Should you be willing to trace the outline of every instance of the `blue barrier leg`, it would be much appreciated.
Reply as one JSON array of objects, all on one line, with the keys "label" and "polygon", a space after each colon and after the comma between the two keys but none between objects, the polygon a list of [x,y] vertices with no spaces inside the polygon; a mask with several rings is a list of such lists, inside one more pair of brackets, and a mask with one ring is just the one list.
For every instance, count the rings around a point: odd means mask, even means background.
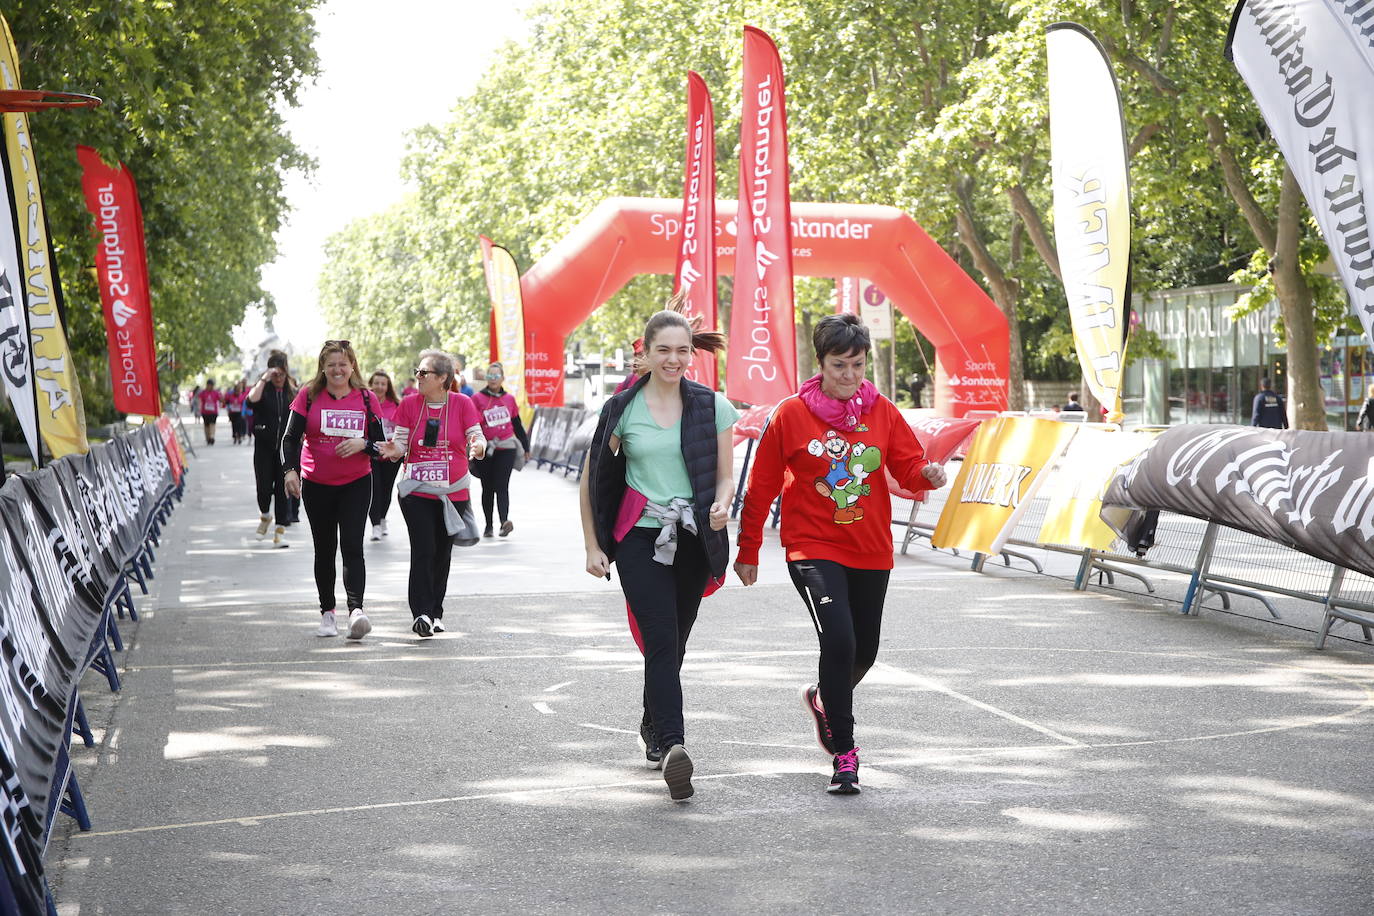
[{"label": "blue barrier leg", "polygon": [[90,831],[92,826],[80,787],[75,772],[69,770],[66,792],[60,806],[61,812],[75,818],[81,831]]},{"label": "blue barrier leg", "polygon": [[95,743],[79,693],[75,698],[76,708],[73,725],[73,732],[83,740],[83,744],[87,747],[94,747]]},{"label": "blue barrier leg", "polygon": [[121,685],[116,666],[108,645],[103,644],[102,639],[102,646],[92,662],[91,667],[106,677],[112,692],[117,692],[121,689]]},{"label": "blue barrier leg", "polygon": [[119,602],[121,608],[120,615],[122,618],[124,609],[127,609],[129,618],[134,621],[138,621],[139,619],[131,589],[126,578],[123,584],[124,588],[123,593],[120,597]]},{"label": "blue barrier leg", "polygon": [[142,570],[136,561],[130,562],[125,571],[126,576],[132,576],[139,585],[144,595],[148,594],[147,584]]},{"label": "blue barrier leg", "polygon": [[113,642],[115,651],[124,651],[124,646],[114,616],[110,615],[107,619],[107,633]]},{"label": "blue barrier leg", "polygon": [[150,560],[151,552],[145,547],[144,551],[138,556],[137,560],[142,566],[147,579],[152,580],[154,576]]}]

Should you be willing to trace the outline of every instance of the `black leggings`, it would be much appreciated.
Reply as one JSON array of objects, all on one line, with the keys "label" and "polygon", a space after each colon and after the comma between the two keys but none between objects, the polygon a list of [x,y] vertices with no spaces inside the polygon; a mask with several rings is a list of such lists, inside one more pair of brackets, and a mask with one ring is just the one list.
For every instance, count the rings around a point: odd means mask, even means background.
[{"label": "black leggings", "polygon": [[788,562],[789,572],[811,615],[820,641],[819,689],[836,751],[843,752],[854,747],[853,691],[876,660],[880,636],[882,612],[891,570],[853,569],[829,560],[802,560]]},{"label": "black leggings", "polygon": [[708,565],[700,539],[679,527],[677,552],[672,566],[664,566],[653,559],[654,543],[660,529],[635,527],[620,544],[616,556],[621,586],[642,638],[644,655],[644,692],[645,704],[663,748],[684,742],[683,702],[680,675],[688,638],[695,621],[709,575]]},{"label": "black leggings", "polygon": [[493,507],[498,511],[500,520],[504,522],[508,520],[510,504],[509,483],[513,470],[516,454],[515,449],[497,449],[485,458],[473,463],[474,474],[482,483],[481,502],[485,527],[490,529],[493,525]]},{"label": "black leggings", "polygon": [[[439,500],[416,495],[401,496],[398,502],[407,526],[410,542],[409,603],[413,619],[425,614],[434,620],[442,619],[452,555],[453,539],[446,529],[443,510]],[[454,501],[455,508],[461,512],[469,504],[468,500]]]},{"label": "black leggings", "polygon": [[245,433],[245,427],[243,417],[241,412],[230,411],[228,414],[231,426],[231,432],[233,439],[237,442],[242,439]]},{"label": "black leggings", "polygon": [[374,526],[380,523],[390,509],[395,481],[401,466],[400,462],[387,461],[373,459],[372,464],[372,475],[374,483],[369,511],[369,519]]},{"label": "black leggings", "polygon": [[343,562],[343,581],[349,610],[362,607],[366,580],[363,545],[363,538],[371,492],[371,474],[346,484],[328,485],[306,480],[302,483],[302,496],[314,543],[314,572],[319,596],[321,613],[335,609],[335,552],[341,553]]},{"label": "black leggings", "polygon": [[267,515],[275,500],[275,521],[277,525],[287,525],[291,520],[291,511],[284,485],[284,475],[279,451],[274,445],[275,437],[270,429],[264,427],[261,435],[254,439],[254,466],[257,501],[260,514]]}]

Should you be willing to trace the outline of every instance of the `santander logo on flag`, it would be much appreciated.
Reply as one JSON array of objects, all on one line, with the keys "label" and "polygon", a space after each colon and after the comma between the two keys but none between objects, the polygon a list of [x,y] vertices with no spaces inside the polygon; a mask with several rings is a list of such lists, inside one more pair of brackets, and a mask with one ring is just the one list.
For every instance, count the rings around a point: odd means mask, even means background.
[{"label": "santander logo on flag", "polygon": [[129,319],[134,317],[138,314],[137,310],[129,306],[121,299],[117,299],[114,303],[112,309],[113,318],[117,326],[124,327],[127,323]]},{"label": "santander logo on flag", "polygon": [[[674,292],[683,295],[682,312],[689,320],[699,320],[703,329],[717,328],[715,177],[714,113],[708,89],[700,74],[689,72],[687,83],[687,113],[681,222],[677,273],[674,279]],[[695,356],[686,374],[688,379],[715,389],[717,385],[717,362],[715,354],[703,351]]]},{"label": "santander logo on flag", "polygon": [[743,104],[741,116],[739,190],[736,222],[738,251],[742,256],[736,258],[727,371],[727,395],[751,405],[775,404],[798,390],[792,258],[792,240],[785,104],[782,67],[776,46],[766,33],[749,26],[744,27]]}]

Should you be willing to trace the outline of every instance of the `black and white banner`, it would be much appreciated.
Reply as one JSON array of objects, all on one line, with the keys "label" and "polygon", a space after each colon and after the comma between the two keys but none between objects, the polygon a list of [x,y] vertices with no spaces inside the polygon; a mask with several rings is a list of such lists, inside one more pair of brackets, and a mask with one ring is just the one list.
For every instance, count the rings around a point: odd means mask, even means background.
[{"label": "black and white banner", "polygon": [[1374,118],[1371,114],[1371,90],[1374,86],[1374,0],[1241,0],[1234,12],[1227,52],[1250,88],[1321,229],[1365,333],[1374,342],[1374,248],[1369,221],[1374,215]]},{"label": "black and white banner", "polygon": [[1198,424],[1172,427],[1115,476],[1104,497],[1102,519],[1125,537],[1122,514],[1108,511],[1113,507],[1137,510],[1161,510],[1221,523],[1368,575],[1374,575],[1374,437],[1366,433],[1322,432]]},{"label": "black and white banner", "polygon": [[86,456],[67,456],[46,469],[8,479],[0,490],[0,778],[6,796],[0,800],[4,844],[0,849],[6,875],[24,911],[42,912],[45,892],[42,871],[42,852],[67,774],[58,764],[68,740],[74,692],[102,637],[100,629],[107,600],[123,587],[124,566],[141,548],[154,510],[173,485],[165,443],[156,427],[149,425],[133,435],[96,447]]}]

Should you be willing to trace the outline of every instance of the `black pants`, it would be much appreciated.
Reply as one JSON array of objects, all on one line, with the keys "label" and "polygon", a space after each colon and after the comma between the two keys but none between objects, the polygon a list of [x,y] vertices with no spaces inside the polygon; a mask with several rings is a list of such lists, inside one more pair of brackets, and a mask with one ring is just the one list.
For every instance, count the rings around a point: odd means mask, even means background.
[{"label": "black pants", "polygon": [[372,464],[373,487],[369,518],[373,525],[377,525],[387,514],[391,505],[395,481],[401,466],[400,462],[385,461],[373,459]]},{"label": "black pants", "polygon": [[370,474],[350,483],[334,486],[307,480],[302,483],[302,496],[314,543],[314,572],[319,596],[321,612],[335,610],[335,552],[341,553],[343,564],[343,581],[349,610],[362,607],[366,580],[363,541],[372,483]]},{"label": "black pants", "polygon": [[245,433],[245,426],[242,413],[231,411],[228,414],[231,426],[231,432],[233,439],[236,443],[242,439]]},{"label": "black pants", "polygon": [[493,528],[493,509],[498,510],[500,521],[508,521],[510,504],[509,485],[515,461],[516,453],[514,449],[496,449],[487,457],[473,463],[473,472],[482,483],[481,504],[486,528]]},{"label": "black pants", "polygon": [[286,525],[291,521],[291,508],[285,491],[280,452],[275,446],[276,436],[270,429],[263,427],[261,435],[255,438],[254,449],[254,466],[257,501],[260,514],[267,515],[275,502],[275,524]]},{"label": "black pants", "polygon": [[788,562],[789,572],[811,615],[820,642],[819,689],[836,750],[842,752],[854,747],[853,690],[861,681],[876,659],[880,636],[882,612],[891,571],[855,569],[827,560],[806,560]]},{"label": "black pants", "polygon": [[640,631],[644,654],[644,691],[645,703],[663,749],[684,742],[683,702],[680,675],[688,638],[696,619],[703,592],[709,576],[708,564],[699,538],[679,528],[677,551],[673,565],[665,566],[652,559],[658,528],[633,528],[619,545],[616,561],[623,592]]},{"label": "black pants", "polygon": [[[442,619],[452,555],[453,539],[448,533],[444,521],[443,510],[439,500],[416,495],[402,496],[398,501],[407,526],[410,542],[409,603],[413,619],[425,614],[435,620]],[[461,511],[468,503],[467,499],[453,503]]]}]

